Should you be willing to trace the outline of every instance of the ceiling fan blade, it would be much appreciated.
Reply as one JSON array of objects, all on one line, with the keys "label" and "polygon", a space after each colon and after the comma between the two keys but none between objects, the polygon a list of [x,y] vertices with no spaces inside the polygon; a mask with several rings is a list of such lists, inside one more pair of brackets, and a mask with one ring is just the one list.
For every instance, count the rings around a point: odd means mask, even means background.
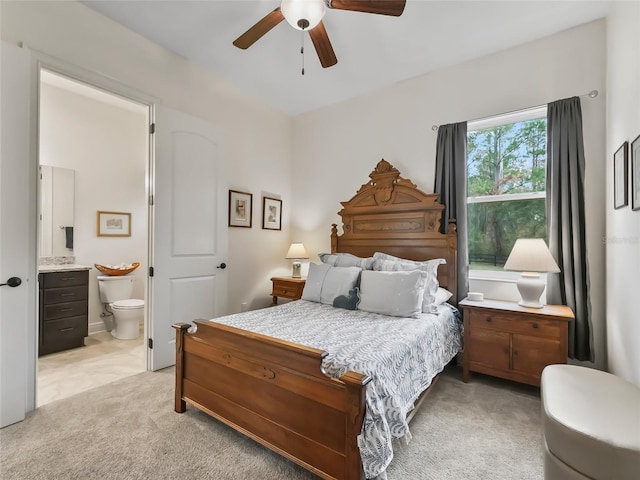
[{"label": "ceiling fan blade", "polygon": [[284,18],[284,17],[279,7],[268,14],[249,29],[234,41],[233,40],[233,45],[242,49],[246,49],[252,45],[264,35],[281,22]]},{"label": "ceiling fan blade", "polygon": [[322,21],[318,25],[309,31],[309,33],[323,68],[327,68],[336,64],[337,60],[326,30]]},{"label": "ceiling fan blade", "polygon": [[329,8],[368,13],[396,16],[400,16],[405,8],[406,0],[331,0],[329,3]]}]

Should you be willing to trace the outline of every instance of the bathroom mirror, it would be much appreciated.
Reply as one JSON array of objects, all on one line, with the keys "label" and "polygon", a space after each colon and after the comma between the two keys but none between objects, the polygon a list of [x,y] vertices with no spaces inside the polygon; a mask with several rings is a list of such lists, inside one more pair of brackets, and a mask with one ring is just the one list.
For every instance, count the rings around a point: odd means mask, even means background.
[{"label": "bathroom mirror", "polygon": [[74,170],[44,165],[40,165],[40,253],[40,257],[65,256],[73,256],[74,194],[75,174]]}]

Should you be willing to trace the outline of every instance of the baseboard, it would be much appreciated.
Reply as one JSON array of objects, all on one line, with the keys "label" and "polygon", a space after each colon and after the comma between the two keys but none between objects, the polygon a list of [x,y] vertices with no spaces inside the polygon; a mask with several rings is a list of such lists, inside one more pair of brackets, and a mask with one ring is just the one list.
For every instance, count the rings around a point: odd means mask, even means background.
[{"label": "baseboard", "polygon": [[104,322],[101,319],[99,322],[89,323],[88,326],[88,331],[89,335],[96,333],[98,333],[106,330]]},{"label": "baseboard", "polygon": [[[97,333],[106,331],[106,329],[104,321],[100,320],[101,321],[90,323],[88,325],[88,333],[89,335]],[[143,325],[144,321],[140,321],[140,325]]]}]

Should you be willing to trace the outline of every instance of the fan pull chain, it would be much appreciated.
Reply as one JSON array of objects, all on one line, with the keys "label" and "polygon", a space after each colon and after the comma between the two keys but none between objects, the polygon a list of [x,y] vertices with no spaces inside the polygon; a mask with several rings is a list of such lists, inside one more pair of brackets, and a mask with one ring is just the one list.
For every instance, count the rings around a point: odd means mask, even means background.
[{"label": "fan pull chain", "polygon": [[303,75],[305,74],[304,61],[304,37],[305,31],[304,28],[301,32],[301,48],[300,52],[302,57],[302,64],[301,75],[305,76]]}]

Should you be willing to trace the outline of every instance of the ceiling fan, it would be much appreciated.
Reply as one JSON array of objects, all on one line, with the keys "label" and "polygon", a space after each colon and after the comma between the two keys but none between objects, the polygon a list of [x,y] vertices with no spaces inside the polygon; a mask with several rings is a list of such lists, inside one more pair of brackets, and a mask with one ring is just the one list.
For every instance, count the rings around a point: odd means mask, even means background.
[{"label": "ceiling fan", "polygon": [[285,19],[290,25],[299,30],[308,31],[322,66],[326,68],[337,64],[337,59],[322,20],[327,8],[393,16],[400,16],[403,12],[407,0],[282,0],[281,6],[272,11],[232,42],[237,48],[246,49],[252,45],[264,35]]}]

